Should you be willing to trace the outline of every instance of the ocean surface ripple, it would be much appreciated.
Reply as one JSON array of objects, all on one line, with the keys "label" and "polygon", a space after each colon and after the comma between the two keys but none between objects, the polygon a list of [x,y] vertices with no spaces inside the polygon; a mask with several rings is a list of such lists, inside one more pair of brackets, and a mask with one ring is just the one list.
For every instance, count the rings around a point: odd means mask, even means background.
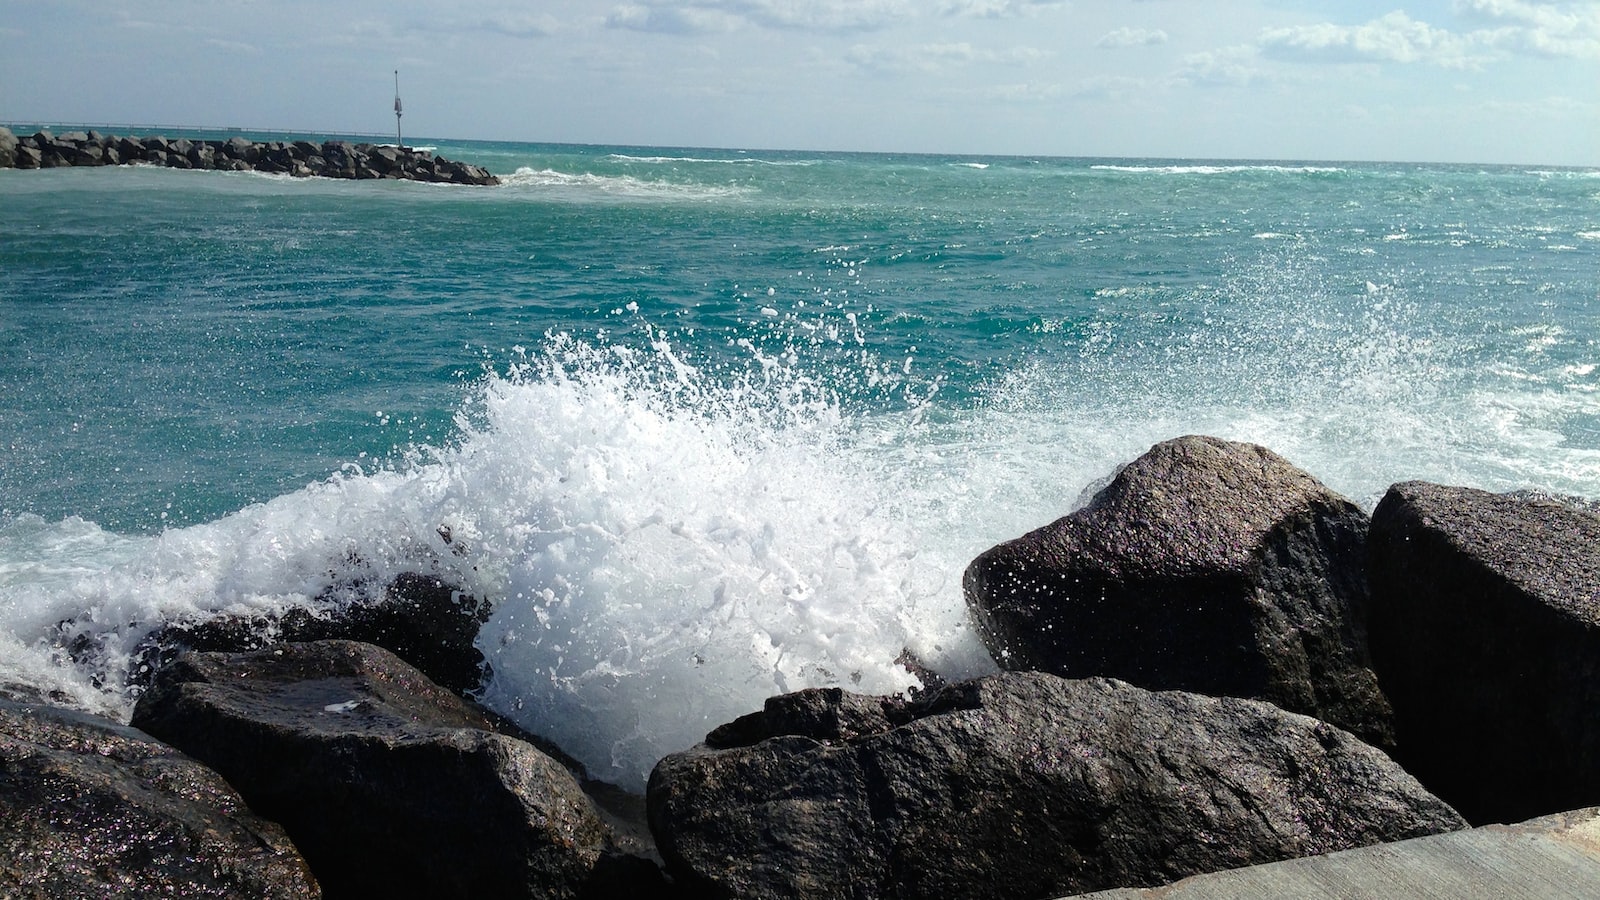
[{"label": "ocean surface ripple", "polygon": [[0,173],[0,575],[0,679],[51,691],[76,706],[126,716],[135,648],[163,622],[304,606],[338,580],[431,570],[496,603],[478,643],[492,666],[483,701],[564,746],[600,776],[638,789],[655,761],[779,692],[823,684],[890,693],[916,686],[907,657],[953,678],[993,668],[965,621],[960,572],[978,551],[1071,511],[1120,464],[1167,437],[1196,432],[1264,443],[1369,508],[1394,481],[1417,478],[1498,490],[1527,487],[1600,498],[1599,186],[1595,171],[1348,163],[986,158],[437,142],[440,154],[487,166],[506,180],[492,190],[133,168]]}]

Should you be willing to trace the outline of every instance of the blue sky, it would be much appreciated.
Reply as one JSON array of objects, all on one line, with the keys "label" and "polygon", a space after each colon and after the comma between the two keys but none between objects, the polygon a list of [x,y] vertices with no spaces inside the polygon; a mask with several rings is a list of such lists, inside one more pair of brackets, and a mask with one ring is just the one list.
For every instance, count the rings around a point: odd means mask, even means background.
[{"label": "blue sky", "polygon": [[400,69],[407,136],[682,146],[1207,158],[1407,160],[1600,166],[1600,1],[1430,0],[1423,2],[1272,0],[485,0],[469,4],[399,0],[145,0],[127,5],[94,0],[0,0],[0,121],[151,123],[384,132],[392,128],[393,69]]}]

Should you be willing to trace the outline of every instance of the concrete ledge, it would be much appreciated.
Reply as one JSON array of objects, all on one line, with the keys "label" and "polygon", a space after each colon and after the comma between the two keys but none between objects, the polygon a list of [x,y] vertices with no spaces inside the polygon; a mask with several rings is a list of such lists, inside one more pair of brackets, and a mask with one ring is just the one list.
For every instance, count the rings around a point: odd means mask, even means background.
[{"label": "concrete ledge", "polygon": [[1535,819],[1518,825],[1491,825],[1475,829],[1192,877],[1160,888],[1112,890],[1079,896],[1110,900],[1233,900],[1240,898],[1303,898],[1337,900],[1357,898],[1517,898],[1600,897],[1600,806]]}]

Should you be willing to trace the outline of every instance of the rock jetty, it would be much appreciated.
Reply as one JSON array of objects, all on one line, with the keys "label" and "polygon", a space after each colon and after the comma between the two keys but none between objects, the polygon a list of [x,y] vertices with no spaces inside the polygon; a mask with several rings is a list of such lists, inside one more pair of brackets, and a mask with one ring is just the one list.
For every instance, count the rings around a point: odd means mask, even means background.
[{"label": "rock jetty", "polygon": [[[0,896],[77,897],[129,886],[170,895],[604,897],[1049,898],[1072,892],[1151,888],[1207,873],[1343,852],[1577,809],[1600,800],[1595,675],[1600,669],[1600,515],[1583,502],[1408,482],[1394,486],[1372,517],[1265,448],[1192,435],[1159,444],[1118,472],[1085,508],[978,556],[964,581],[973,620],[1008,671],[889,698],[826,688],[781,695],[658,763],[643,798],[594,781],[566,753],[470,702],[485,670],[472,644],[494,598],[475,598],[427,572],[333,586],[304,614],[170,623],[141,651],[134,728],[55,708],[24,686],[0,684],[0,819]],[[92,630],[61,623],[61,648],[76,666],[95,665]],[[1378,853],[1371,878],[1386,879],[1392,854]]]},{"label": "rock jetty", "polygon": [[302,177],[313,176],[352,179],[394,179],[466,185],[496,185],[500,179],[482,168],[402,147],[343,141],[253,141],[237,136],[224,140],[169,139],[165,137],[108,136],[92,130],[54,134],[44,129],[23,138],[0,126],[0,168],[36,169],[78,166],[99,166],[141,164],[183,169],[260,172]]}]

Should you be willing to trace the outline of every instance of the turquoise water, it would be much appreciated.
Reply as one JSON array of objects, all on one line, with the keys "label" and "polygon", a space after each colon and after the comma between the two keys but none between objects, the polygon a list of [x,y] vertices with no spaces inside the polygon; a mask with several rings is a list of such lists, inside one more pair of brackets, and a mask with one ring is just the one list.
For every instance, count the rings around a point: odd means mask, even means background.
[{"label": "turquoise water", "polygon": [[[135,643],[159,620],[304,604],[356,563],[379,573],[434,568],[499,604],[480,643],[496,669],[484,700],[565,745],[600,775],[637,786],[655,759],[781,690],[828,683],[891,692],[914,682],[894,661],[904,648],[953,675],[989,668],[961,613],[960,570],[981,549],[1066,513],[1116,466],[1160,440],[1194,431],[1264,443],[1367,506],[1393,481],[1418,478],[1497,489],[1528,486],[1600,498],[1600,347],[1600,171],[1415,165],[936,157],[435,142],[441,155],[487,166],[506,182],[486,189],[148,169],[0,171],[0,641],[7,679],[59,689],[87,708],[126,713],[119,673]],[[103,648],[92,662],[66,660],[62,644],[88,634]]]}]

